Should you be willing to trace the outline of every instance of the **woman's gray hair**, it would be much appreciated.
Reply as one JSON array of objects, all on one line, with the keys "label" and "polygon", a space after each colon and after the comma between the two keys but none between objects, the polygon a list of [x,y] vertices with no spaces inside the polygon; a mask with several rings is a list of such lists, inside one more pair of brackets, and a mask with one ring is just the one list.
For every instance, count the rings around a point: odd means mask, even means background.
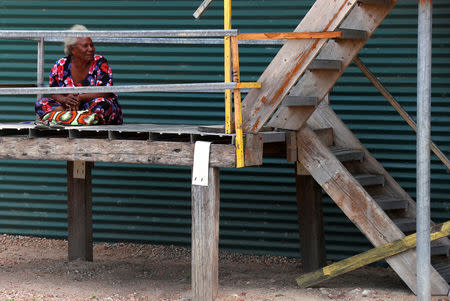
[{"label": "woman's gray hair", "polygon": [[[77,42],[77,37],[66,37],[64,40],[64,53],[67,55],[71,55],[70,46],[72,46],[76,44]],[[88,31],[88,29],[83,25],[76,24],[69,29],[69,31]]]}]

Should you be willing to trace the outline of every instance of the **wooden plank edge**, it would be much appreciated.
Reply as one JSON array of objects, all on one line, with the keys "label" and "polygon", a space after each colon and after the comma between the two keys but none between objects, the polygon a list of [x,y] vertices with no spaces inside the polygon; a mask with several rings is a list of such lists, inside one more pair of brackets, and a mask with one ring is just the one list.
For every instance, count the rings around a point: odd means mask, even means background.
[{"label": "wooden plank edge", "polygon": [[[186,166],[192,166],[193,162],[194,147],[194,143],[184,142],[150,141],[130,140],[81,139],[53,138],[42,138],[36,139],[22,138],[0,137],[0,158],[17,159],[48,160],[79,161],[107,162],[126,163],[171,165]],[[235,148],[233,145],[225,144],[211,144],[210,166],[215,167],[236,167]]]},{"label": "wooden plank edge", "polygon": [[201,16],[206,10],[212,2],[214,0],[204,0],[193,14],[193,16],[195,19],[199,19]]},{"label": "wooden plank edge", "polygon": [[278,39],[316,39],[341,38],[343,34],[341,31],[326,31],[322,32],[276,32],[254,33],[241,33],[237,36],[239,40],[252,40],[259,39],[257,40]]}]

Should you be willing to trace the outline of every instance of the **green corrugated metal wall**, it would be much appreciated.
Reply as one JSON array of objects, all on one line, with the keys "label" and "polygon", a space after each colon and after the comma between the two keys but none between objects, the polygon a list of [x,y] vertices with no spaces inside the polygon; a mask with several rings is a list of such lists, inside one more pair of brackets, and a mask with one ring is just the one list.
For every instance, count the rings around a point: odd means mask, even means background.
[{"label": "green corrugated metal wall", "polygon": [[[94,237],[96,241],[137,241],[190,246],[190,169],[177,167],[113,164],[96,164],[93,183],[94,219]],[[267,159],[262,167],[221,171],[221,221],[220,244],[222,249],[265,254],[299,256],[293,166],[277,159]],[[222,3],[216,0],[200,20],[194,20],[191,16],[201,1],[160,0],[154,1],[0,1],[0,29],[65,29],[76,23],[84,24],[91,29],[202,29],[222,27]],[[415,135],[356,68],[351,66],[331,93],[332,104],[341,117],[408,192],[415,197]],[[65,238],[66,234],[66,213],[65,162],[47,161],[0,160],[0,232]],[[116,84],[222,81],[222,48],[218,46],[111,45],[97,44],[97,51],[107,57],[114,72]],[[401,0],[360,54],[363,60],[414,117],[415,113],[417,0]],[[219,94],[120,94],[126,123],[218,124],[223,122],[223,99]],[[450,3],[445,0],[434,0],[433,83],[433,113],[432,122],[433,138],[448,156],[450,152],[449,92],[450,88]],[[257,31],[292,31],[314,1],[233,0],[233,25],[244,32]],[[327,251],[328,259],[339,259],[367,249],[371,245],[328,198],[324,202]],[[36,42],[16,41],[0,41],[0,83],[35,82]],[[440,162],[432,159],[432,217],[438,222],[450,219],[450,176]],[[244,46],[240,48],[242,81],[256,81],[279,47]],[[29,120],[33,118],[33,97],[0,97],[0,122]],[[57,58],[63,55],[61,43],[49,43],[46,47],[46,73]]]}]

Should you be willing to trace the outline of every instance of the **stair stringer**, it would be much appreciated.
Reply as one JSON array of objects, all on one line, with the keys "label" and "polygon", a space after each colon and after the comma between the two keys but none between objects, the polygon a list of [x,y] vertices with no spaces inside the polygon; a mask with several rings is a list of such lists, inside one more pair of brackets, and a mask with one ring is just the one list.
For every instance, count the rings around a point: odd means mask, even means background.
[{"label": "stair stringer", "polygon": [[[302,39],[298,40],[288,40],[279,51],[257,81],[261,83],[262,87],[258,89],[252,89],[247,95],[242,103],[242,127],[245,132],[255,133],[259,131],[277,108],[289,91],[295,84],[328,40],[329,39]],[[321,31],[335,31],[348,14],[357,3],[357,0],[316,0],[314,4],[301,21],[294,31],[296,32]]]},{"label": "stair stringer", "polygon": [[[342,71],[317,70],[305,72],[296,85],[289,91],[289,95],[296,96],[317,97],[320,102],[329,92],[342,75],[353,59],[365,45],[368,40],[360,40],[342,39],[338,40],[328,40],[326,44],[317,56],[324,59],[342,60]],[[375,31],[395,5],[398,0],[393,0],[389,6],[376,5],[361,3],[354,7],[339,27],[341,28],[362,30],[367,33],[367,37],[370,38]],[[267,126],[278,128],[293,130],[300,129],[305,123],[314,111],[314,107],[308,108],[301,108],[279,107],[268,122]]]},{"label": "stair stringer", "polygon": [[[311,117],[307,122],[308,126],[313,129],[329,128],[333,128],[334,138],[333,136],[335,146],[364,151],[364,163],[359,165],[362,173],[383,175],[385,179],[384,189],[389,192],[391,196],[408,201],[407,213],[403,217],[416,218],[416,203],[409,195],[384,168],[351,131],[329,105],[329,101],[327,97],[317,108]],[[441,238],[437,242],[450,246],[450,240],[447,238]],[[431,225],[435,225],[432,221]]]},{"label": "stair stringer", "polygon": [[[298,160],[308,171],[352,222],[356,225],[375,247],[404,237],[404,235],[364,188],[357,181],[344,166],[308,127],[304,127],[297,132],[298,154]],[[416,257],[415,249],[387,258],[387,262],[415,294],[417,294]],[[448,295],[449,287],[447,283],[435,269],[431,267],[430,276],[431,291],[433,295]]]},{"label": "stair stringer", "polygon": [[403,199],[408,201],[408,208],[406,213],[406,217],[415,217],[416,213],[416,203],[408,194],[372,155],[351,131],[329,105],[328,98],[320,104],[307,122],[307,125],[313,129],[320,128],[333,128],[334,138],[333,136],[335,146],[361,150],[364,152],[364,164],[360,164],[363,173],[384,175],[385,181],[384,188],[393,196],[399,199]]}]

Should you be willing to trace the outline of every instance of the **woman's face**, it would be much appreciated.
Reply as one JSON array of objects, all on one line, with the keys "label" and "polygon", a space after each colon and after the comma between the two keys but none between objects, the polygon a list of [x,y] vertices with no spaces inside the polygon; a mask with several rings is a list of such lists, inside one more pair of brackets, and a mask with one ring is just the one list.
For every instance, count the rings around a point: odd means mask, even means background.
[{"label": "woman's face", "polygon": [[94,58],[95,48],[91,38],[87,37],[78,37],[77,39],[77,43],[70,48],[72,56],[83,61],[91,62]]}]

